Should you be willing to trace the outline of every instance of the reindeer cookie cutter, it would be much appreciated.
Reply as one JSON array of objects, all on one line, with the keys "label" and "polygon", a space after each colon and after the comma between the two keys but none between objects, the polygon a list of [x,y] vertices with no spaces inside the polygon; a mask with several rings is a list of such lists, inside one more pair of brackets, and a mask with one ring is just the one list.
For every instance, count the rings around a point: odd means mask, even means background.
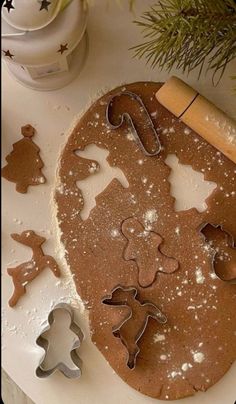
[{"label": "reindeer cookie cutter", "polygon": [[[138,344],[139,341],[145,332],[149,318],[153,318],[163,325],[167,322],[167,318],[156,305],[147,301],[142,302],[137,298],[138,290],[134,287],[124,287],[119,285],[110,292],[112,293],[102,299],[102,303],[107,305],[125,307],[130,309],[129,313],[124,318],[119,325],[113,327],[112,330],[114,336],[119,338],[126,349],[128,354],[127,361],[127,365],[131,370],[135,368],[137,357],[140,351]],[[138,316],[135,316],[135,320],[133,324],[131,324],[133,315],[135,310],[140,314],[140,322]]]},{"label": "reindeer cookie cutter", "polygon": [[[121,91],[112,96],[109,101],[106,108],[106,119],[108,124],[111,129],[116,129],[120,128],[123,124],[125,120],[129,123],[132,129],[132,133],[134,137],[136,142],[144,153],[146,155],[150,157],[155,156],[159,154],[161,150],[161,145],[158,134],[154,126],[151,118],[149,113],[140,96],[132,92],[128,91]],[[152,132],[156,147],[156,150],[151,152],[147,150],[137,130],[133,120],[128,112],[123,112],[121,116],[118,124],[116,125],[111,122],[110,115],[110,111],[113,103],[115,99],[123,96],[127,96],[138,103],[140,107],[145,114],[146,118],[148,122],[148,127],[150,128],[150,132]]]},{"label": "reindeer cookie cutter", "polygon": [[230,283],[236,283],[236,259],[235,262],[235,271],[233,275],[233,276],[228,279],[222,279],[217,273],[215,269],[215,264],[216,258],[218,254],[218,251],[212,246],[204,232],[204,228],[205,229],[209,226],[210,226],[217,231],[218,230],[222,231],[225,235],[226,238],[229,243],[229,248],[230,248],[235,251],[235,255],[236,257],[236,248],[233,235],[227,231],[223,229],[223,225],[216,225],[211,223],[205,222],[200,225],[199,230],[203,237],[205,242],[209,243],[212,248],[213,252],[213,254],[211,262],[212,269],[215,274],[219,280]]},{"label": "reindeer cookie cutter", "polygon": [[[74,313],[72,307],[66,303],[60,303],[55,305],[53,309],[49,312],[48,317],[41,331],[39,336],[36,340],[37,345],[44,349],[44,353],[40,360],[38,367],[36,369],[36,373],[37,377],[42,378],[48,377],[58,370],[65,376],[68,378],[80,378],[82,374],[81,368],[82,362],[76,351],[80,347],[82,342],[84,338],[84,334],[74,320]],[[48,352],[49,348],[49,343],[43,336],[44,333],[49,330],[54,321],[54,312],[57,310],[66,310],[70,317],[70,324],[69,328],[77,337],[72,346],[70,350],[70,354],[72,361],[76,367],[72,369],[66,364],[62,362],[58,362],[54,367],[47,369],[43,369],[43,362]]]}]

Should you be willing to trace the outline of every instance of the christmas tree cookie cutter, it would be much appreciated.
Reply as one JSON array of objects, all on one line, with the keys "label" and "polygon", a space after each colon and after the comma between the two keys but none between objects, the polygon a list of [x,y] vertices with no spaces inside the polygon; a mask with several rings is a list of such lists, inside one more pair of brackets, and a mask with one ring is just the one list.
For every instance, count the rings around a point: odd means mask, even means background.
[{"label": "christmas tree cookie cutter", "polygon": [[[209,223],[204,223],[199,227],[200,232],[203,236],[204,240],[209,244],[213,251],[213,255],[211,261],[212,270],[218,279],[222,281],[232,283],[236,283],[236,248],[233,235],[227,231],[225,231],[221,225],[217,225]],[[220,249],[224,250],[225,247],[231,250],[231,255],[232,253],[231,259],[224,262],[226,270],[222,277],[217,273],[216,268],[216,260]],[[214,231],[214,235],[210,238],[206,233],[210,231]],[[219,237],[219,233],[223,234]],[[218,244],[218,246],[215,246],[215,243]],[[218,236],[219,238],[217,242]]]},{"label": "christmas tree cookie cutter", "polygon": [[[84,338],[84,334],[74,320],[74,313],[72,308],[69,304],[65,303],[60,303],[55,305],[53,309],[49,312],[48,317],[45,324],[41,330],[39,337],[36,340],[36,344],[42,348],[43,348],[45,352],[41,358],[38,366],[36,370],[36,375],[40,378],[44,378],[48,377],[58,370],[65,376],[68,378],[80,378],[82,374],[81,369],[82,362],[76,351],[80,347],[82,342]],[[62,362],[58,362],[54,367],[47,369],[43,369],[43,363],[49,349],[49,343],[43,336],[44,333],[49,330],[54,321],[54,312],[57,310],[66,310],[70,317],[70,329],[77,337],[72,346],[70,351],[70,355],[72,360],[76,367],[72,369],[66,364]]]},{"label": "christmas tree cookie cutter", "polygon": [[[132,92],[128,91],[121,91],[112,96],[109,101],[106,108],[106,119],[109,126],[113,131],[119,128],[123,125],[125,121],[131,126],[132,132],[134,139],[141,149],[145,155],[150,157],[155,156],[159,154],[161,150],[161,145],[158,134],[154,126],[151,118],[149,113],[140,96]],[[118,124],[113,124],[111,121],[110,113],[114,100],[125,95],[138,104],[147,121],[146,129],[150,129],[149,137],[153,136],[152,137],[155,143],[155,150],[148,151],[144,144],[132,118],[130,114],[126,111],[119,115],[119,120]]]},{"label": "christmas tree cookie cutter", "polygon": [[165,324],[167,321],[166,317],[155,304],[146,301],[141,303],[137,296],[138,292],[135,287],[124,287],[119,285],[110,292],[112,293],[102,299],[102,303],[111,306],[118,306],[131,309],[129,312],[120,323],[112,328],[113,335],[121,340],[127,351],[127,365],[131,370],[135,368],[137,358],[140,352],[138,344],[139,341],[144,334],[148,323],[149,318],[153,318],[161,324]]}]

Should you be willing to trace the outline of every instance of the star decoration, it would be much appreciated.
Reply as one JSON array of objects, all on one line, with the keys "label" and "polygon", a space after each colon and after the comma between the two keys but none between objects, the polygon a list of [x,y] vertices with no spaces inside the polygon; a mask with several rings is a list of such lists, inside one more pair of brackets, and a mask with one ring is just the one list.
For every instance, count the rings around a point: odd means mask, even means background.
[{"label": "star decoration", "polygon": [[14,55],[12,54],[11,53],[9,50],[5,51],[3,49],[4,55],[4,56],[9,57],[11,59],[13,59]]},{"label": "star decoration", "polygon": [[39,11],[44,10],[48,11],[48,8],[51,3],[51,2],[46,0],[42,0],[41,2],[41,6]]},{"label": "star decoration", "polygon": [[12,5],[12,1],[14,0],[6,0],[4,6],[3,7],[7,8],[8,13],[9,13],[11,9],[15,9],[16,8]]},{"label": "star decoration", "polygon": [[64,44],[66,45],[61,44],[60,47],[61,48],[57,50],[57,52],[62,54],[66,51],[68,50],[68,43]]}]

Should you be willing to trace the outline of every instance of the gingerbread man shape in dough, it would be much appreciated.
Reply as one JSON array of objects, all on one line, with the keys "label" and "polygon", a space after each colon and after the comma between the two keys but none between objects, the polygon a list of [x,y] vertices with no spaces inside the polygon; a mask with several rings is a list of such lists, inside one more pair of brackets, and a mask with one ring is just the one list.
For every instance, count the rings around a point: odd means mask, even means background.
[{"label": "gingerbread man shape in dough", "polygon": [[124,221],[122,225],[122,232],[128,241],[127,245],[124,252],[124,260],[133,260],[136,262],[138,269],[138,281],[141,287],[150,287],[155,280],[157,272],[160,272],[170,274],[176,271],[179,265],[177,260],[167,256],[160,251],[160,246],[163,240],[160,235],[152,231],[145,230],[141,223],[137,220],[133,218],[129,218]]}]

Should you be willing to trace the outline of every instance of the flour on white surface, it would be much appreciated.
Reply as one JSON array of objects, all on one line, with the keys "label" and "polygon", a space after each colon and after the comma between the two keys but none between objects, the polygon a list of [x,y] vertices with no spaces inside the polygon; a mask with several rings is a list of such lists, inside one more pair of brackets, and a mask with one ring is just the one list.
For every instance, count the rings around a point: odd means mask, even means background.
[{"label": "flour on white surface", "polygon": [[[56,254],[55,256],[57,260],[61,270],[63,272],[63,276],[57,283],[57,287],[61,289],[62,295],[58,302],[64,302],[70,304],[75,307],[80,309],[82,313],[84,310],[84,305],[77,292],[75,286],[71,272],[68,264],[65,257],[66,251],[61,239],[62,234],[57,221],[57,206],[54,200],[54,195],[52,195],[51,205],[52,209],[51,208],[52,214],[53,224],[56,241]],[[54,301],[52,307],[54,306]]]},{"label": "flour on white surface", "polygon": [[[60,166],[59,160],[62,153],[59,153],[57,164],[56,179],[54,188],[51,193],[50,204],[52,216],[52,223],[54,231],[56,242],[56,253],[55,257],[58,263],[63,274],[62,278],[57,282],[57,287],[61,289],[62,294],[60,301],[67,303],[79,309],[82,313],[85,309],[84,305],[76,290],[76,289],[70,269],[65,257],[66,251],[61,239],[62,234],[59,225],[57,217],[58,209],[57,205],[54,198],[54,193],[55,189],[63,188],[58,173]],[[67,133],[69,135],[65,137],[65,142],[67,142],[68,137],[72,132],[78,121],[78,117],[75,117],[73,122]],[[58,302],[52,302],[52,309],[55,304],[60,302],[56,301]],[[65,147],[62,143],[61,150]]]}]

